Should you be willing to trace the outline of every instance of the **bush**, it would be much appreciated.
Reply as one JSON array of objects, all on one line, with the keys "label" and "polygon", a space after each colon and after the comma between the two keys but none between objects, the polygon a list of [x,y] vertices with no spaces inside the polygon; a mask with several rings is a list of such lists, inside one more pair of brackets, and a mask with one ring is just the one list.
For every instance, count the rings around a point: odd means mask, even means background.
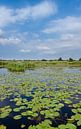
[{"label": "bush", "polygon": [[71,58],[69,58],[69,61],[75,61]]},{"label": "bush", "polygon": [[63,61],[63,59],[61,57],[57,60],[59,61]]},{"label": "bush", "polygon": [[79,61],[81,61],[81,58],[79,58]]}]

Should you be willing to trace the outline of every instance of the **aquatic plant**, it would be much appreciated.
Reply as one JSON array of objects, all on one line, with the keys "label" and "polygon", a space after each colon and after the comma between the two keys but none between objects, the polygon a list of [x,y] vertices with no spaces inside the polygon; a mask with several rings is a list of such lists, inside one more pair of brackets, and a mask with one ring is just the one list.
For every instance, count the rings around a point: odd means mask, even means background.
[{"label": "aquatic plant", "polygon": [[2,125],[0,125],[0,129],[6,129],[6,126]]},{"label": "aquatic plant", "polygon": [[[8,72],[8,74],[4,75],[0,75],[0,120],[3,121],[8,118],[8,119],[13,118],[14,123],[15,121],[19,122],[20,120],[20,128],[26,128],[26,126],[30,129],[77,129],[77,127],[81,127],[81,98],[80,100],[81,94],[81,74],[80,69],[78,73],[74,70],[75,68],[71,69],[72,71],[69,70],[65,68],[51,68],[47,67],[49,68],[41,69],[31,70],[24,73],[14,73]],[[60,121],[62,122],[60,124],[59,120]],[[29,122],[29,124],[26,123]]]}]

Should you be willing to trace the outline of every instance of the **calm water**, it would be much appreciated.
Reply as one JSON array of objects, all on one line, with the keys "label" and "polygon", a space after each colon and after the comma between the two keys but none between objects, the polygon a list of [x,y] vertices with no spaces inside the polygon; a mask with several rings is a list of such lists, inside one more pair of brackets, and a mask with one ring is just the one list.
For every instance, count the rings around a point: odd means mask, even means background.
[{"label": "calm water", "polygon": [[[23,73],[14,73],[10,72],[6,69],[2,68],[0,70],[0,125],[4,125],[8,129],[21,129],[22,126],[24,129],[28,129],[31,125],[35,125],[36,127],[38,125],[47,119],[51,121],[51,123],[50,127],[57,127],[62,124],[67,124],[67,119],[68,119],[72,118],[70,117],[76,114],[72,112],[74,108],[73,104],[77,104],[80,103],[81,97],[81,72],[80,68],[67,68],[63,67],[65,68],[42,68],[34,70],[28,70]],[[76,129],[81,129],[81,126],[78,126],[76,120],[72,123],[78,128]],[[60,113],[55,116],[53,113],[54,111],[58,113]],[[4,111],[5,113],[7,115],[4,115]],[[23,112],[25,113],[23,116]],[[59,103],[59,108],[58,106]],[[26,113],[27,110],[27,115]]]}]

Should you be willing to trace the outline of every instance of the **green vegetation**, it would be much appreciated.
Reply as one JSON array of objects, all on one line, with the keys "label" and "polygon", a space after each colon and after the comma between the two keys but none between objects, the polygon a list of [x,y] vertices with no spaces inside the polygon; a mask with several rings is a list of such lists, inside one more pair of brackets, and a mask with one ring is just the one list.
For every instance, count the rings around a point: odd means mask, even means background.
[{"label": "green vegetation", "polygon": [[[81,93],[81,75],[80,66],[79,68],[75,68],[71,67],[70,68],[66,67],[45,67],[48,61],[43,61],[44,63],[44,68],[40,68],[33,70],[28,71],[17,74],[18,73],[13,73],[8,71],[7,74],[0,74],[0,119],[2,122],[0,126],[0,129],[6,129],[7,124],[6,126],[4,123],[4,119],[10,119],[10,118],[16,123],[20,122],[19,127],[17,128],[21,128],[26,129],[24,128],[33,129],[74,129],[81,128],[81,97],[80,99]],[[54,63],[52,62],[50,61],[50,63]]]},{"label": "green vegetation", "polygon": [[[42,61],[25,61],[27,60],[21,61],[17,61],[13,60],[11,61],[3,60],[5,61],[0,61],[0,67],[2,68],[6,68],[9,70],[6,76],[4,74],[0,75],[0,101],[2,106],[0,108],[0,120],[2,120],[6,119],[10,117],[15,121],[18,121],[24,119],[31,121],[31,125],[28,125],[28,129],[77,129],[77,127],[81,127],[81,101],[79,96],[81,95],[81,73],[80,69],[81,65],[81,61],[80,60],[78,61],[74,60],[70,57],[68,61],[64,61],[61,57],[57,60],[47,60],[43,59]],[[27,124],[22,122],[20,124],[20,128],[26,128]],[[62,108],[64,108],[67,107],[70,112],[71,112],[69,117],[69,112],[65,109],[66,111],[63,115]],[[0,124],[0,129],[6,129],[6,125],[5,127],[3,122],[1,126]],[[79,70],[79,72],[71,72],[76,69],[74,67],[77,67],[76,70]],[[32,123],[34,120],[37,124]],[[62,121],[59,125],[58,121]],[[17,72],[21,72],[19,74],[15,73]],[[6,100],[9,101],[5,103]],[[23,71],[28,70],[27,72]],[[29,71],[30,68],[31,71]]]},{"label": "green vegetation", "polygon": [[57,60],[44,60],[46,59],[40,60],[22,60],[24,61],[16,60],[11,60],[13,61],[7,60],[1,60],[0,63],[0,67],[2,68],[6,68],[10,71],[15,72],[23,72],[27,69],[32,69],[44,67],[66,67],[64,66],[71,67],[81,67],[81,63],[80,58],[78,62],[78,60],[74,60],[71,58],[68,59],[70,60],[63,60],[61,57]]},{"label": "green vegetation", "polygon": [[6,129],[6,126],[2,125],[0,125],[0,129]]}]

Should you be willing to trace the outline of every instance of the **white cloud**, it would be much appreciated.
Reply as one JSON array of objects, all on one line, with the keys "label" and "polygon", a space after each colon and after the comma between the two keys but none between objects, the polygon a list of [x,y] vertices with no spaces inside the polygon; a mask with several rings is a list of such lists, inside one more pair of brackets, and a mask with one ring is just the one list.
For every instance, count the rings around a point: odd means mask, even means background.
[{"label": "white cloud", "polygon": [[37,46],[37,49],[40,50],[47,51],[45,50],[49,50],[51,49],[47,46]]},{"label": "white cloud", "polygon": [[15,9],[6,7],[4,6],[0,6],[0,27],[3,27],[11,23],[21,22],[22,21],[27,20],[25,21],[32,19],[38,19],[42,18],[47,17],[52,14],[55,14],[57,11],[57,5],[56,7],[55,3],[47,1],[44,1],[36,5],[32,6],[28,6],[24,8],[19,8]]},{"label": "white cloud", "polygon": [[9,23],[11,23],[15,22],[14,16],[14,12],[13,9],[7,8],[4,6],[0,6],[0,27],[2,27]]},{"label": "white cloud", "polygon": [[75,32],[81,32],[81,17],[74,17],[68,16],[62,19],[54,20],[52,20],[49,24],[43,31],[45,33],[57,33],[55,32],[61,33],[72,32],[70,33]]},{"label": "white cloud", "polygon": [[32,51],[31,50],[25,49],[21,49],[20,52],[24,53],[28,53]]},{"label": "white cloud", "polygon": [[56,53],[65,52],[65,50],[68,51],[68,56],[70,51],[71,52],[76,51],[81,49],[81,17],[74,17],[68,16],[66,17],[61,19],[55,20],[50,21],[50,22],[47,26],[43,31],[43,34],[47,34],[51,35],[52,33],[52,36],[56,35],[56,36],[55,40],[54,38],[51,40],[48,39],[47,43],[52,45],[52,50],[56,51]]},{"label": "white cloud", "polygon": [[34,19],[36,19],[42,17],[46,17],[50,15],[51,14],[55,14],[57,12],[57,8],[56,4],[51,2],[45,1],[31,8],[31,12],[32,10],[31,14]]},{"label": "white cloud", "polygon": [[[5,38],[6,39],[2,38],[2,41],[1,41],[1,38],[0,38],[0,44],[15,44],[15,43],[18,43],[19,49],[20,52],[22,52],[22,53],[29,53],[32,52],[32,53],[36,53],[37,52],[38,55],[44,55],[45,54],[45,55],[54,55],[55,54],[55,55],[58,55],[59,54],[59,56],[61,56],[61,53],[63,54],[64,53],[64,55],[70,55],[69,53],[75,52],[78,55],[76,52],[79,50],[80,51],[81,50],[81,23],[80,23],[81,17],[66,17],[62,19],[54,20],[49,23],[49,25],[47,26],[47,28],[43,29],[45,30],[48,29],[49,36],[47,35],[47,33],[44,32],[44,33],[40,34],[40,33],[34,33],[32,32],[33,33],[19,32],[19,35],[18,32],[15,32],[14,34],[16,35],[14,36],[15,38],[9,38],[9,39],[8,38]],[[42,34],[43,34],[43,37],[44,37],[44,34],[45,34],[45,37],[48,36],[47,38],[42,38]],[[10,39],[13,39],[13,40],[10,40]],[[17,41],[16,39],[18,39]],[[50,30],[52,30],[50,31]],[[3,33],[1,32],[1,33]],[[12,34],[13,35],[13,33]],[[54,34],[56,34],[54,35]],[[52,35],[50,36],[50,35]],[[31,37],[33,37],[31,38]],[[47,31],[46,31],[47,32]],[[56,37],[55,37],[56,36]],[[3,41],[3,42],[2,42]]]},{"label": "white cloud", "polygon": [[30,17],[31,11],[31,7],[25,7],[27,8],[22,8],[14,10],[15,14],[16,12],[15,17],[15,21],[28,20]]},{"label": "white cloud", "polygon": [[8,38],[1,37],[0,40],[0,44],[3,45],[9,45],[13,44],[16,45],[22,42],[21,41],[21,40],[17,38],[10,38],[12,37]]}]

